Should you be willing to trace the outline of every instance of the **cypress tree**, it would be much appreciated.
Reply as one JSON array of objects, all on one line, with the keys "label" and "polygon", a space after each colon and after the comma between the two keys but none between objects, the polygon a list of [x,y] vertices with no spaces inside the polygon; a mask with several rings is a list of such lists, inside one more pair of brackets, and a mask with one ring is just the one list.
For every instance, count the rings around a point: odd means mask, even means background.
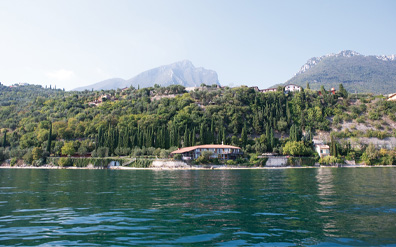
[{"label": "cypress tree", "polygon": [[343,84],[339,84],[339,91],[341,94],[343,98],[347,98],[348,97],[348,93],[344,87]]},{"label": "cypress tree", "polygon": [[290,124],[291,122],[291,115],[288,102],[286,100],[286,111],[287,123]]},{"label": "cypress tree", "polygon": [[196,145],[196,130],[194,126],[191,137],[191,145],[194,146]]},{"label": "cypress tree", "polygon": [[164,127],[165,133],[165,145],[164,147],[165,149],[169,149],[170,145],[170,138],[171,140],[170,135],[168,128]]},{"label": "cypress tree", "polygon": [[51,153],[51,149],[52,133],[52,123],[51,121],[50,126],[48,137],[47,147],[46,151],[50,154]]},{"label": "cypress tree", "polygon": [[184,133],[183,142],[183,147],[188,147],[189,145],[189,140],[188,142],[189,137],[189,133],[188,130],[187,125],[186,125]]},{"label": "cypress tree", "polygon": [[223,128],[222,135],[222,142],[225,146],[226,144],[226,132],[225,128]]},{"label": "cypress tree", "polygon": [[304,111],[301,111],[300,124],[303,129],[305,126],[305,118]]},{"label": "cypress tree", "polygon": [[199,137],[200,139],[200,143],[201,145],[205,144],[205,135],[204,128],[204,124],[202,123],[200,127],[200,133]]},{"label": "cypress tree", "polygon": [[181,141],[180,130],[178,127],[177,134],[177,146],[180,147],[181,147]]},{"label": "cypress tree", "polygon": [[271,134],[270,138],[271,144],[270,142],[271,148],[271,152],[272,152],[275,145],[274,131],[272,127],[271,129],[271,133],[269,134]]},{"label": "cypress tree", "polygon": [[215,138],[214,123],[213,119],[212,117],[211,125],[210,134],[210,138],[209,142],[212,144],[214,144]]},{"label": "cypress tree", "polygon": [[5,128],[4,132],[3,141],[3,147],[6,147],[7,141],[7,131]]},{"label": "cypress tree", "polygon": [[293,124],[290,129],[290,134],[289,135],[290,141],[295,141],[295,125]]},{"label": "cypress tree", "polygon": [[333,135],[331,138],[331,148],[330,152],[331,150],[331,155],[335,157],[339,156],[338,155],[337,145],[336,140],[335,142]]},{"label": "cypress tree", "polygon": [[242,146],[245,147],[246,147],[247,143],[247,138],[248,140],[247,136],[247,132],[246,121],[242,130],[241,136],[242,142]]}]

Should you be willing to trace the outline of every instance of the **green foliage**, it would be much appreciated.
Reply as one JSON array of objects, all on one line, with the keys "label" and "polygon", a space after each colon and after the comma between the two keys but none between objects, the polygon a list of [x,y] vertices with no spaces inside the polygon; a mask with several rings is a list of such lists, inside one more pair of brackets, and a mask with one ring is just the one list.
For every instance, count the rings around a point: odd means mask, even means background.
[{"label": "green foliage", "polygon": [[8,158],[4,149],[5,148],[0,148],[0,164]]},{"label": "green foliage", "polygon": [[18,159],[16,158],[12,158],[10,161],[10,165],[13,166],[15,166],[17,163]]},{"label": "green foliage", "polygon": [[361,157],[362,161],[367,165],[371,165],[374,164],[375,160],[379,157],[379,153],[375,146],[374,145],[370,143],[365,150]]},{"label": "green foliage", "polygon": [[27,151],[23,157],[24,162],[28,164],[32,164],[34,160],[33,157],[32,151],[30,150],[28,151]]},{"label": "green foliage", "polygon": [[200,164],[207,164],[211,161],[210,160],[206,158],[202,155],[200,156],[196,159],[195,158],[195,163]]},{"label": "green foliage", "polygon": [[317,158],[315,157],[289,157],[287,161],[287,165],[290,166],[314,166],[317,160]]},{"label": "green foliage", "polygon": [[312,154],[312,149],[305,146],[304,142],[302,141],[288,141],[283,148],[283,154],[287,155],[298,156],[307,156]]},{"label": "green foliage", "polygon": [[[77,92],[65,92],[61,90],[45,89],[39,86],[30,86],[11,88],[0,85],[0,128],[9,130],[6,135],[2,133],[0,144],[3,144],[5,135],[8,153],[13,157],[23,158],[26,162],[30,163],[48,156],[71,155],[75,154],[84,155],[91,153],[93,157],[126,156],[153,156],[167,157],[172,147],[190,146],[200,144],[230,144],[243,147],[245,151],[259,153],[283,150],[285,139],[278,139],[282,134],[283,138],[289,134],[291,142],[303,140],[307,150],[311,149],[312,134],[317,130],[328,131],[331,124],[329,120],[335,113],[340,122],[357,117],[347,114],[349,107],[347,103],[337,101],[338,95],[327,93],[321,96],[315,90],[308,90],[286,94],[282,92],[261,93],[247,87],[227,88],[216,88],[209,86],[204,89],[186,93],[184,87],[180,86],[144,88],[138,90],[131,88],[124,92],[112,90],[100,92],[91,91]],[[385,115],[393,117],[396,113],[396,104],[377,99],[369,99],[369,108],[364,104],[357,105],[351,111],[364,121],[367,108],[372,114],[377,113],[380,118]],[[97,106],[87,104],[99,98],[104,94],[110,95],[109,100]],[[383,129],[382,132],[367,132],[384,139],[388,135]],[[33,148],[40,148],[43,153],[33,159]],[[175,94],[177,96],[155,100],[150,97]],[[341,134],[353,136],[362,134],[357,132],[343,133]],[[303,131],[308,132],[312,133],[302,137]]]},{"label": "green foliage", "polygon": [[146,159],[136,159],[136,160],[128,165],[129,167],[144,168],[150,167],[152,163],[152,160]]},{"label": "green foliage", "polygon": [[182,155],[180,154],[176,154],[172,157],[176,160],[182,160]]},{"label": "green foliage", "polygon": [[61,149],[62,155],[74,155],[75,151],[74,144],[73,142],[66,142],[62,148]]},{"label": "green foliage", "polygon": [[265,166],[268,159],[269,158],[258,158],[258,155],[256,154],[252,154],[254,155],[251,155],[249,162],[255,166],[261,167]]},{"label": "green foliage", "polygon": [[66,167],[71,166],[73,165],[72,160],[70,157],[61,157],[58,161],[58,165],[61,167]]},{"label": "green foliage", "polygon": [[43,156],[43,150],[41,148],[37,147],[35,147],[34,149],[33,147],[32,153],[32,157],[34,161],[41,159]]},{"label": "green foliage", "polygon": [[340,161],[337,157],[331,156],[326,156],[324,157],[323,157],[319,159],[319,163],[325,165],[333,165],[339,163],[340,163]]}]

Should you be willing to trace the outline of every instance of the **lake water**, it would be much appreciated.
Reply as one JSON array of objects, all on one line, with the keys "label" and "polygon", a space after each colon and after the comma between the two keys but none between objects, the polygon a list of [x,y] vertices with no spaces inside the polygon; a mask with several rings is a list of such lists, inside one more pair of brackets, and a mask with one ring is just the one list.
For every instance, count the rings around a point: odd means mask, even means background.
[{"label": "lake water", "polygon": [[396,246],[396,168],[319,168],[314,169],[234,170],[192,170],[180,171],[124,170],[50,170],[28,169],[0,169],[0,245],[23,246],[39,245],[46,246],[74,246],[79,245],[96,246],[247,246]]}]

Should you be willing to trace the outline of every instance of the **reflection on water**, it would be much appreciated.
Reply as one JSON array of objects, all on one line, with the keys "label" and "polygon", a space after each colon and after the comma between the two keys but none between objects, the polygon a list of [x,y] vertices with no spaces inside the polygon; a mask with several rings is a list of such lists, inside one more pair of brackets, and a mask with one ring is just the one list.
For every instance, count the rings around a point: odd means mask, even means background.
[{"label": "reflection on water", "polygon": [[0,170],[0,245],[72,245],[106,246],[119,245],[203,245],[237,246],[256,245],[294,246],[363,245],[396,245],[396,168],[367,168],[344,169],[320,168],[315,169],[255,170],[161,171],[65,170]]}]

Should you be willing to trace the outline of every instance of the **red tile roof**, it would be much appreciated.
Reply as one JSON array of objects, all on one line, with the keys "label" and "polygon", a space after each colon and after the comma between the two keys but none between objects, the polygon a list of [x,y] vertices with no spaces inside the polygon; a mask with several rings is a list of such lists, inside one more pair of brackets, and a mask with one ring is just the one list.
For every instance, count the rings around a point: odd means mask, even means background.
[{"label": "red tile roof", "polygon": [[170,153],[173,154],[179,154],[192,151],[199,148],[204,149],[216,149],[214,148],[221,149],[225,148],[238,149],[242,149],[239,147],[229,145],[213,144],[209,144],[207,145],[202,145],[187,147],[176,150]]}]

